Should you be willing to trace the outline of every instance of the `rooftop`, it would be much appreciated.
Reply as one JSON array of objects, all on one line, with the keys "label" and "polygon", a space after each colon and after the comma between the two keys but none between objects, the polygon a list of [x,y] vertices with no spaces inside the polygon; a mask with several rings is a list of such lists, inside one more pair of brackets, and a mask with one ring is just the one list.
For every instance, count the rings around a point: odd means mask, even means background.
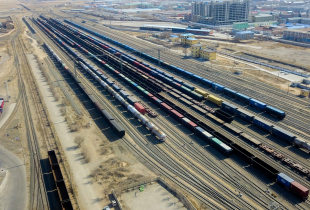
[{"label": "rooftop", "polygon": [[184,33],[186,34],[182,34],[181,36],[194,36],[194,34],[188,33]]},{"label": "rooftop", "polygon": [[201,44],[196,44],[192,45],[192,47],[200,47],[204,45]]},{"label": "rooftop", "polygon": [[187,40],[197,40],[197,39],[190,37],[191,38],[187,38]]},{"label": "rooftop", "polygon": [[236,34],[253,34],[255,32],[249,31],[239,31],[241,32],[236,32]]},{"label": "rooftop", "polygon": [[208,49],[203,49],[202,51],[210,53],[214,53],[216,52]]}]

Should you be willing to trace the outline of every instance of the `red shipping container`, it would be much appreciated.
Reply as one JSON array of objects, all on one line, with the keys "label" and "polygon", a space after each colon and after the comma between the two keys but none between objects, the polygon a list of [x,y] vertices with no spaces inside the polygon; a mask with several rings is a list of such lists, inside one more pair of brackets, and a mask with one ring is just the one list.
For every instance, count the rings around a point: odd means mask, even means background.
[{"label": "red shipping container", "polygon": [[152,98],[154,96],[150,93],[147,94],[147,95]]},{"label": "red shipping container", "polygon": [[184,118],[184,116],[175,110],[171,110],[172,114],[173,113],[180,118]]},{"label": "red shipping container", "polygon": [[101,62],[102,64],[106,64],[106,62],[102,61]]},{"label": "red shipping container", "polygon": [[170,110],[172,110],[172,108],[168,105],[165,103],[160,104],[167,109]]},{"label": "red shipping container", "polygon": [[141,65],[136,61],[135,62],[134,60],[133,65],[137,66]]},{"label": "red shipping container", "polygon": [[197,124],[196,124],[191,121],[187,123],[189,124],[193,127],[197,127]]},{"label": "red shipping container", "polygon": [[116,70],[113,71],[117,74],[118,74],[120,73]]},{"label": "red shipping container", "polygon": [[295,181],[293,181],[290,186],[290,190],[293,192],[298,196],[304,199],[304,198],[308,197],[309,193],[309,189],[308,189],[297,182]]},{"label": "red shipping container", "polygon": [[157,100],[159,98],[153,97],[152,98],[153,100]]},{"label": "red shipping container", "polygon": [[134,104],[134,106],[141,114],[145,114],[146,112],[145,108],[140,104],[138,102]]}]

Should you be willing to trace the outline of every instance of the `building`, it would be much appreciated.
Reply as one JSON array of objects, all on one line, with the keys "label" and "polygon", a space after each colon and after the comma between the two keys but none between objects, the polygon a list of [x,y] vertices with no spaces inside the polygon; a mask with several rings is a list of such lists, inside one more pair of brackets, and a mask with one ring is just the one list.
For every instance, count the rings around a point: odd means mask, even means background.
[{"label": "building", "polygon": [[259,15],[253,16],[252,21],[255,22],[265,22],[269,21],[274,20],[274,16],[269,14],[261,14]]},{"label": "building", "polygon": [[180,36],[181,40],[182,45],[183,44],[187,44],[187,39],[190,38],[194,38],[195,37],[194,34],[186,33],[187,34],[183,34]]},{"label": "building", "polygon": [[176,35],[170,35],[169,40],[171,42],[175,42],[179,40],[179,37]]},{"label": "building", "polygon": [[250,0],[237,0],[233,1],[218,1],[196,2],[192,2],[192,16],[200,16],[199,23],[211,25],[227,25],[232,24],[235,22],[249,22],[249,12]]},{"label": "building", "polygon": [[283,39],[294,41],[310,44],[310,32],[297,30],[284,30],[283,35]]},{"label": "building", "polygon": [[250,31],[243,31],[239,32],[236,32],[235,35],[235,39],[245,40],[248,39],[253,39],[254,37],[254,32]]},{"label": "building", "polygon": [[211,60],[216,60],[216,51],[211,50],[207,49],[202,49],[200,52],[200,56],[202,59]]},{"label": "building", "polygon": [[190,37],[186,39],[186,43],[184,44],[189,45],[191,45],[189,46],[196,44],[198,44],[198,40],[195,38]]},{"label": "building", "polygon": [[205,46],[201,44],[195,44],[191,46],[191,56],[194,57],[200,57],[201,50],[206,49],[206,46]]},{"label": "building", "polygon": [[247,22],[239,22],[237,23],[233,23],[233,29],[239,30],[243,30],[248,28],[249,27],[249,23]]},{"label": "building", "polygon": [[194,29],[186,29],[186,32],[189,33],[197,35],[201,35],[203,36],[213,34],[213,31],[209,30]]}]

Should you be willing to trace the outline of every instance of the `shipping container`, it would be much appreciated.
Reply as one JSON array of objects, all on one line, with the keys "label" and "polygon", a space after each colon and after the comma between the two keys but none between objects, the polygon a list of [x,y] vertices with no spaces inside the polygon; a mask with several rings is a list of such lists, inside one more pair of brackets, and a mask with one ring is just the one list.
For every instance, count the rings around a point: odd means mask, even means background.
[{"label": "shipping container", "polygon": [[204,98],[205,97],[200,94],[193,91],[192,91],[188,93],[190,94],[189,95],[195,99],[196,100],[200,102],[204,99]]},{"label": "shipping container", "polygon": [[265,110],[267,105],[264,103],[255,99],[250,99],[249,104],[255,108],[263,111]]},{"label": "shipping container", "polygon": [[293,181],[294,183],[294,180],[283,173],[279,173],[277,176],[277,179],[278,183],[282,184],[284,186],[288,189],[290,189],[290,186]]},{"label": "shipping container", "polygon": [[212,89],[217,90],[215,91],[223,92],[223,89],[226,88],[222,85],[215,83],[212,84]]},{"label": "shipping container", "polygon": [[202,83],[207,86],[210,87],[212,87],[212,84],[215,83],[211,81],[206,79],[202,79]]},{"label": "shipping container", "polygon": [[240,93],[236,93],[235,96],[236,99],[244,103],[249,104],[251,98],[247,96]]},{"label": "shipping container", "polygon": [[121,90],[120,90],[119,94],[125,99],[130,95],[127,91]]},{"label": "shipping container", "polygon": [[196,127],[196,134],[204,140],[208,142],[210,142],[210,141],[213,137],[213,135],[207,132],[207,131],[200,127]]},{"label": "shipping container", "polygon": [[179,79],[175,78],[173,78],[174,81],[182,85],[183,85],[183,81]]},{"label": "shipping container", "polygon": [[133,106],[134,106],[135,103],[139,101],[138,100],[136,97],[132,96],[128,96],[127,99],[128,103]]},{"label": "shipping container", "polygon": [[286,115],[284,111],[277,109],[271,106],[267,106],[265,111],[267,111],[265,112],[276,117],[280,119],[284,119]]},{"label": "shipping container", "polygon": [[237,109],[235,113],[236,113],[236,115],[244,120],[245,120],[252,123],[254,118],[254,115],[241,109]]},{"label": "shipping container", "polygon": [[171,110],[171,112],[170,112],[173,117],[179,121],[183,120],[181,119],[184,118],[184,116],[175,110]]},{"label": "shipping container", "polygon": [[217,105],[221,106],[221,105],[223,101],[220,99],[212,95],[208,95],[207,100]]},{"label": "shipping container", "polygon": [[209,94],[207,92],[200,89],[196,88],[197,89],[193,90],[204,97],[207,97]]},{"label": "shipping container", "polygon": [[145,114],[146,112],[145,108],[140,104],[138,103],[134,103],[134,107],[142,114]]},{"label": "shipping container", "polygon": [[268,132],[271,132],[273,125],[270,123],[259,118],[255,117],[253,120],[253,124],[262,129]]},{"label": "shipping container", "polygon": [[210,142],[213,147],[214,147],[227,156],[230,156],[231,155],[233,151],[232,148],[231,148],[216,138],[212,138]]},{"label": "shipping container", "polygon": [[114,82],[112,80],[108,79],[107,78],[106,83],[111,86]]},{"label": "shipping container", "polygon": [[184,86],[190,90],[193,91],[195,90],[195,87],[187,83],[183,83],[183,87]]},{"label": "shipping container", "polygon": [[169,112],[171,112],[169,111],[173,109],[168,105],[165,103],[161,103],[161,107],[166,111]]},{"label": "shipping container", "polygon": [[225,87],[223,90],[223,92],[224,94],[229,96],[233,98],[235,98],[235,94],[238,92]]},{"label": "shipping container", "polygon": [[284,130],[278,127],[273,127],[272,129],[272,133],[273,135],[282,139],[292,144],[293,144],[295,137],[295,135]]},{"label": "shipping container", "polygon": [[120,87],[115,84],[113,84],[112,87],[116,92],[119,92],[121,90]]},{"label": "shipping container", "polygon": [[294,193],[299,197],[303,199],[306,199],[308,197],[309,193],[309,189],[308,189],[302,185],[295,181],[293,181],[292,183],[291,181],[290,190]]},{"label": "shipping container", "polygon": [[222,109],[231,113],[236,114],[236,112],[238,108],[235,106],[226,102],[222,102]]}]

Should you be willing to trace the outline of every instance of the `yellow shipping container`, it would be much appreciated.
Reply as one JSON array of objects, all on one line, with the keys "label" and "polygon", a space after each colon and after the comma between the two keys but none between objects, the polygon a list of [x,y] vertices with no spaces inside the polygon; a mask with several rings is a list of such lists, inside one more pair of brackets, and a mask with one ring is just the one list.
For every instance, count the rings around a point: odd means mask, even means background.
[{"label": "yellow shipping container", "polygon": [[221,106],[221,105],[223,101],[223,100],[220,99],[212,95],[209,95],[207,99],[211,102],[216,104],[220,106]]},{"label": "yellow shipping container", "polygon": [[303,89],[302,89],[300,93],[301,96],[308,97],[309,95],[309,90]]},{"label": "yellow shipping container", "polygon": [[196,88],[197,89],[193,90],[204,97],[207,97],[209,94],[207,92],[200,89]]}]

